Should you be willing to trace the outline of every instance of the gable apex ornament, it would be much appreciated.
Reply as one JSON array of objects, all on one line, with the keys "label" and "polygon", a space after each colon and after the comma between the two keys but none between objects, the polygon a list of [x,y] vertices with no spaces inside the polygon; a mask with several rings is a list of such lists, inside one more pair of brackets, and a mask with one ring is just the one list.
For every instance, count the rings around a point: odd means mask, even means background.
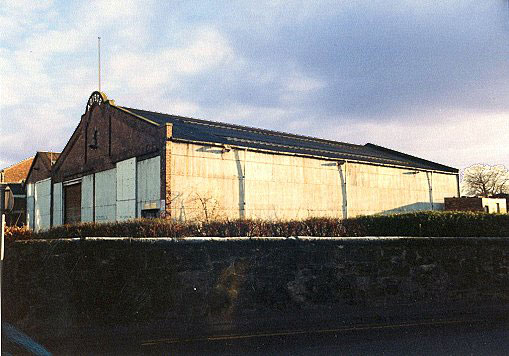
[{"label": "gable apex ornament", "polygon": [[114,104],[114,101],[108,99],[105,93],[98,91],[94,91],[90,96],[87,102],[86,111],[87,112],[89,112],[91,108],[95,105],[97,105],[101,106],[103,103],[108,102],[111,104]]}]

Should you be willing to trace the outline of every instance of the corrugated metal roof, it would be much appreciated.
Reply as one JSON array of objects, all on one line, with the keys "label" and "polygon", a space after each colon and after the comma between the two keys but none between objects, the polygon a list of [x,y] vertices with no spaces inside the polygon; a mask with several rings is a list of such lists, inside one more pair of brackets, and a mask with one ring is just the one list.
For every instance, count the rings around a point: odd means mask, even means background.
[{"label": "corrugated metal roof", "polygon": [[341,160],[353,160],[380,164],[395,165],[428,170],[434,170],[457,173],[457,169],[392,150],[372,144],[358,145],[315,138],[311,137],[218,122],[191,118],[160,113],[130,108],[123,108],[133,113],[161,125],[170,122],[173,126],[173,137],[180,139],[232,145],[283,152],[326,157]]}]

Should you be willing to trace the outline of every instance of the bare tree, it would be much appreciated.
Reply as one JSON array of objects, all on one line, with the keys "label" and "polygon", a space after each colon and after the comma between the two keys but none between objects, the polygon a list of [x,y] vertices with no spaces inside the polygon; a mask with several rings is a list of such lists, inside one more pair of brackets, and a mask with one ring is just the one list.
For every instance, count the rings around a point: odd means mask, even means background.
[{"label": "bare tree", "polygon": [[463,170],[462,175],[461,190],[463,194],[471,196],[481,196],[486,197],[502,193],[509,193],[509,171],[502,165],[497,165],[493,166],[480,164],[475,164]]},{"label": "bare tree", "polygon": [[219,204],[217,200],[209,196],[203,196],[196,192],[195,191],[196,198],[200,203],[203,209],[204,216],[205,222],[209,222],[210,220],[214,220],[218,219],[218,216],[217,211],[219,207]]}]

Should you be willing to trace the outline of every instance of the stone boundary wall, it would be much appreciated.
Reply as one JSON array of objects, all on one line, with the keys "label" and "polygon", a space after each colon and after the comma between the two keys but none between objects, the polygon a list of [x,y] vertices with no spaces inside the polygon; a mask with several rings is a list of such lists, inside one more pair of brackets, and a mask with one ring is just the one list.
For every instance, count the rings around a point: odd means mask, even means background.
[{"label": "stone boundary wall", "polygon": [[320,238],[300,237],[296,238],[203,238],[169,239],[98,238],[20,241],[8,243],[4,264],[2,300],[3,319],[40,340],[55,339],[92,333],[120,332],[124,330],[159,330],[167,337],[206,335],[229,332],[279,330],[314,326],[354,324],[377,321],[441,318],[469,314],[479,317],[486,313],[509,309],[509,238],[410,238],[406,237]]}]

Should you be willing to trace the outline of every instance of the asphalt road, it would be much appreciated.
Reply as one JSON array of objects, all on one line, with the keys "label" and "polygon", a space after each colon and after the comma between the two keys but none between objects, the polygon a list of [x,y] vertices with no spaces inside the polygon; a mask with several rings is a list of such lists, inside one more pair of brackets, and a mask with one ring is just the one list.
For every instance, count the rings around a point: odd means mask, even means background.
[{"label": "asphalt road", "polygon": [[185,339],[159,338],[153,339],[142,336],[133,337],[128,340],[107,340],[73,343],[64,342],[59,345],[46,345],[49,351],[55,354],[148,355],[179,355],[305,355],[412,355],[509,355],[509,321],[469,321],[443,320],[396,324],[360,325],[353,327],[348,327],[268,333],[219,335],[211,337],[200,337]]}]

